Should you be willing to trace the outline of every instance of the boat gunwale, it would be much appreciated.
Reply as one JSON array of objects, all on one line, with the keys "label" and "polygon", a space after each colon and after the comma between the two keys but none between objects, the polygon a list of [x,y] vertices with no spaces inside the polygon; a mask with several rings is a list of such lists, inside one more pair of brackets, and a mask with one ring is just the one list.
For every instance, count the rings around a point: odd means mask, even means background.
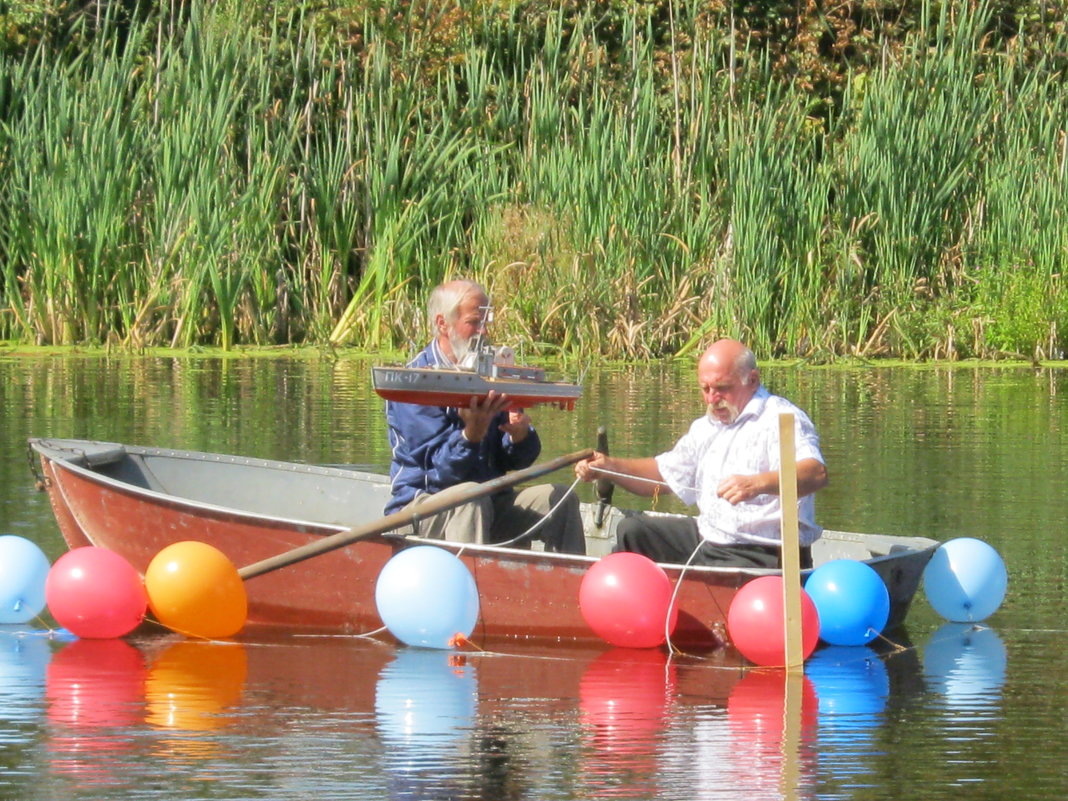
[{"label": "boat gunwale", "polygon": [[[191,499],[143,487],[102,474],[90,466],[79,464],[77,458],[87,459],[86,452],[49,444],[62,442],[115,447],[122,450],[124,459],[136,456],[155,456],[200,462],[275,469],[287,472],[327,476],[374,483],[388,483],[388,479],[379,474],[342,467],[334,467],[270,459],[87,440],[30,438],[30,447],[44,458],[81,478],[126,494],[145,498],[170,507],[206,511],[237,520],[293,526],[312,536],[320,534],[324,536],[350,530],[348,526],[270,515]],[[543,564],[556,562],[562,567],[592,564],[602,557],[590,555],[568,554],[487,544],[454,542],[385,532],[379,538],[411,546],[429,544],[444,548],[456,554]],[[858,561],[874,564],[932,551],[940,545],[939,541],[925,537],[862,533],[825,529],[822,537],[861,544],[873,538],[888,538],[899,541],[905,550],[872,556]],[[729,575],[754,578],[782,573],[780,568],[750,568],[725,566],[658,563],[673,581],[688,574],[712,576]],[[812,572],[812,568],[800,571],[803,577]],[[69,458],[60,457],[63,452],[69,452]]]}]

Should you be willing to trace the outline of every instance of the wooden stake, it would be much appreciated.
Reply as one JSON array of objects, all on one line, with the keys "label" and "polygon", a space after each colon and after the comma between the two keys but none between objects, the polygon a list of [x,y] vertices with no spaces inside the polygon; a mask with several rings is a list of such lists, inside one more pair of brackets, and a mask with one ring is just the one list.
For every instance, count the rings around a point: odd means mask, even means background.
[{"label": "wooden stake", "polygon": [[781,556],[784,593],[785,649],[785,662],[788,670],[802,670],[804,661],[802,631],[799,534],[798,527],[796,454],[794,435],[794,415],[790,413],[780,414],[779,438],[780,442],[780,500],[782,512],[781,527]]}]

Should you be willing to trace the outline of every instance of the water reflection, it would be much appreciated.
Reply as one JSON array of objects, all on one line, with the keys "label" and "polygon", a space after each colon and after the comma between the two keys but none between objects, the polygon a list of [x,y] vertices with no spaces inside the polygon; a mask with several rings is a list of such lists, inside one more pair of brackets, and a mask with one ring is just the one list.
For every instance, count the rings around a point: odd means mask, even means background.
[{"label": "water reflection", "polygon": [[814,744],[818,704],[814,685],[807,675],[776,669],[752,670],[734,687],[727,704],[727,718],[729,726],[729,751],[723,755],[733,796],[751,799],[794,799],[807,797],[805,787],[811,787],[815,769]]},{"label": "water reflection", "polygon": [[889,677],[886,666],[876,653],[867,647],[830,646],[819,649],[807,661],[805,671],[815,686],[819,712],[819,732],[821,745],[828,742],[849,742],[855,744],[870,737],[871,733],[881,725],[890,689]]},{"label": "water reflection", "polygon": [[233,715],[241,698],[247,674],[247,655],[241,644],[181,640],[173,644],[152,659],[145,682],[145,723],[167,734],[154,742],[154,753],[175,767],[217,756],[224,751],[219,740],[205,734],[234,725]]},{"label": "water reflection", "polygon": [[77,640],[65,646],[54,655],[46,670],[47,719],[49,723],[48,756],[52,772],[72,779],[78,785],[121,784],[131,764],[137,761],[137,745],[124,731],[143,720],[145,665],[141,652],[123,640]]},{"label": "water reflection", "polygon": [[202,732],[219,729],[233,724],[235,719],[232,714],[241,698],[248,670],[245,647],[236,643],[212,643],[196,641],[180,641],[173,644],[152,660],[145,683],[146,721],[157,728],[175,731]]},{"label": "water reflection", "polygon": [[636,797],[655,792],[660,738],[676,687],[676,665],[659,649],[642,650],[617,648],[597,656],[584,671],[578,689],[580,717],[586,746],[581,767],[583,784],[592,797]]},{"label": "water reflection", "polygon": [[8,724],[29,722],[38,719],[41,713],[41,702],[44,696],[46,668],[52,656],[52,650],[46,633],[28,632],[24,627],[0,626],[0,742],[7,742],[16,736]]},{"label": "water reflection", "polygon": [[865,646],[854,647],[832,646],[818,649],[806,663],[806,674],[812,680],[818,700],[818,749],[821,774],[832,778],[836,784],[848,788],[870,786],[880,748],[879,737],[885,723],[885,712],[890,690],[890,680],[886,664],[873,650]]},{"label": "water reflection", "polygon": [[998,633],[989,627],[970,623],[947,623],[931,635],[924,649],[924,675],[932,689],[938,692],[945,706],[955,713],[966,713],[953,719],[959,721],[968,717],[989,714],[1000,700],[1007,667],[1007,652]]},{"label": "water reflection", "polygon": [[55,726],[66,729],[78,729],[131,726],[143,720],[144,684],[146,672],[143,656],[139,650],[121,639],[79,639],[65,646],[54,655],[47,669],[48,720]]},{"label": "water reflection", "polygon": [[449,798],[460,793],[458,787],[450,787],[450,777],[457,777],[456,766],[470,760],[473,748],[472,737],[478,702],[476,670],[464,657],[447,651],[402,647],[391,662],[384,666],[378,678],[375,697],[376,726],[383,745],[383,760],[391,790],[391,798]]}]

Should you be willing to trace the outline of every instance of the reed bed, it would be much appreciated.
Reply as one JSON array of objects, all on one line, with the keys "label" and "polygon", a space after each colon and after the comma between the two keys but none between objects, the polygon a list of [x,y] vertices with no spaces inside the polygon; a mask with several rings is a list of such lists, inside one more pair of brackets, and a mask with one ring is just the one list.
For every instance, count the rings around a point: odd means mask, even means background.
[{"label": "reed bed", "polygon": [[[25,56],[0,56],[0,338],[41,343],[112,343],[130,347],[307,343],[387,350],[424,338],[421,309],[429,287],[452,275],[471,275],[489,285],[497,306],[497,335],[539,356],[649,358],[689,354],[716,335],[742,336],[763,355],[812,358],[899,356],[914,359],[980,357],[1062,358],[1068,341],[1068,298],[1065,291],[1068,88],[1055,60],[1068,41],[993,51],[985,44],[989,18],[982,2],[935,16],[875,68],[849,77],[837,106],[774,78],[757,53],[722,46],[731,24],[681,0],[670,4],[670,30],[637,12],[606,36],[592,10],[572,26],[551,15],[543,29],[471,18],[457,50],[443,55],[426,41],[454,7],[444,3],[433,19],[365,17],[355,46],[319,34],[310,17],[241,24],[197,2],[180,25],[164,13],[119,27],[105,21],[77,50],[40,47]],[[653,43],[671,34],[670,63]]]}]

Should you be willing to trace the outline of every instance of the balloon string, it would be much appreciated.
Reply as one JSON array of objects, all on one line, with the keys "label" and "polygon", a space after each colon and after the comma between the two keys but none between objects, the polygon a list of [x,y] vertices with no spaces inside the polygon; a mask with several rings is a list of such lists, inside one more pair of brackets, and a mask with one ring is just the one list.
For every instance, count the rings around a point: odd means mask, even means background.
[{"label": "balloon string", "polygon": [[574,491],[581,479],[577,478],[558,501],[549,510],[544,516],[523,533],[509,540],[492,544],[497,547],[505,547],[513,545],[523,541],[529,537],[552,516],[555,512],[567,499]]},{"label": "balloon string", "polygon": [[686,562],[683,566],[675,583],[665,619],[665,641],[668,647],[669,657],[677,654],[685,655],[685,653],[674,645],[671,640],[671,631],[670,622],[672,617],[671,612],[675,605],[686,571],[690,566],[703,544],[703,538],[696,546]]}]

